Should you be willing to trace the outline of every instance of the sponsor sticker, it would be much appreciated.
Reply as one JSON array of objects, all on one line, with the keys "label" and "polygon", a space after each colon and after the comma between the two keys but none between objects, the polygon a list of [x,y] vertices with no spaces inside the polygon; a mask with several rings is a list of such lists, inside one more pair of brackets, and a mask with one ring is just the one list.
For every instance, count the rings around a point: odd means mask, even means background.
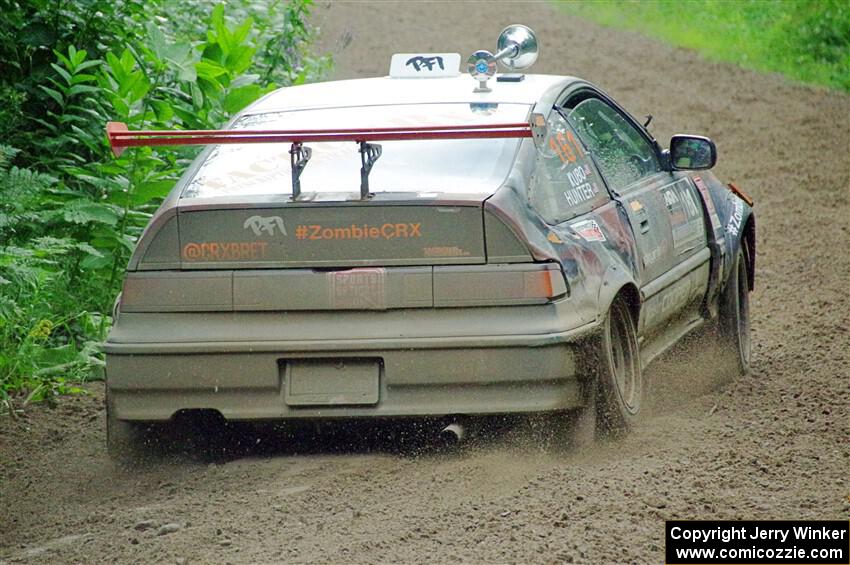
[{"label": "sponsor sticker", "polygon": [[688,252],[696,246],[703,235],[704,229],[701,211],[697,205],[687,180],[683,178],[661,188],[661,192],[668,211],[671,223],[674,250],[678,253]]},{"label": "sponsor sticker", "polygon": [[595,220],[589,219],[591,220],[585,220],[571,224],[570,227],[579,235],[588,242],[603,242],[607,240],[599,225]]},{"label": "sponsor sticker", "polygon": [[732,234],[734,236],[738,236],[740,231],[743,214],[743,204],[741,200],[735,198],[734,209],[725,228],[726,233]]},{"label": "sponsor sticker", "polygon": [[390,76],[394,78],[419,78],[452,77],[460,75],[461,56],[456,53],[410,53],[408,54],[394,54],[391,60],[390,71]]},{"label": "sponsor sticker", "polygon": [[463,257],[470,256],[470,252],[456,246],[431,246],[423,248],[423,253],[425,257]]},{"label": "sponsor sticker", "polygon": [[256,215],[244,220],[243,228],[247,230],[249,229],[258,237],[264,234],[273,237],[277,233],[284,236],[288,235],[282,218],[279,216],[273,216],[265,217]]},{"label": "sponsor sticker", "polygon": [[262,260],[266,257],[268,242],[264,241],[255,241],[253,242],[190,242],[183,246],[181,254],[184,261],[191,262]]},{"label": "sponsor sticker", "polygon": [[330,306],[334,308],[349,309],[386,309],[385,279],[387,275],[384,268],[370,268],[368,269],[354,269],[327,273]]},{"label": "sponsor sticker", "polygon": [[564,196],[569,206],[576,206],[590,200],[596,196],[599,191],[595,184],[590,182],[586,182],[574,188],[563,191]]},{"label": "sponsor sticker", "polygon": [[300,224],[295,229],[295,239],[300,240],[385,240],[418,238],[422,237],[422,223],[385,223],[380,225],[352,224],[345,226],[327,226],[319,224]]}]

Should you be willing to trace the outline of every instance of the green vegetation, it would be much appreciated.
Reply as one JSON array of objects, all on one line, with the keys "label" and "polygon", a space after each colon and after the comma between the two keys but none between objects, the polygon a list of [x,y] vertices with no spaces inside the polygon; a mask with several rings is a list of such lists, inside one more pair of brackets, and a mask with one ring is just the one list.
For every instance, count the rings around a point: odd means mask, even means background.
[{"label": "green vegetation", "polygon": [[845,0],[684,0],[680,1],[658,0],[629,1],[623,0],[563,0],[558,4],[566,11],[607,26],[635,30],[650,36],[657,37],[675,45],[691,48],[712,59],[732,62],[757,70],[782,73],[794,79],[850,91],[850,4]]},{"label": "green vegetation", "polygon": [[308,51],[313,35],[308,23],[311,0],[237,0],[224,7],[201,0],[72,0],[51,3],[44,0],[0,0],[0,289],[0,406],[9,409],[21,399],[24,404],[79,390],[72,383],[100,376],[103,362],[99,347],[109,327],[112,303],[120,287],[124,268],[141,230],[198,149],[138,149],[114,159],[105,141],[105,121],[122,121],[137,129],[195,129],[220,127],[231,115],[276,87],[314,80],[330,70],[330,57],[312,57]]}]

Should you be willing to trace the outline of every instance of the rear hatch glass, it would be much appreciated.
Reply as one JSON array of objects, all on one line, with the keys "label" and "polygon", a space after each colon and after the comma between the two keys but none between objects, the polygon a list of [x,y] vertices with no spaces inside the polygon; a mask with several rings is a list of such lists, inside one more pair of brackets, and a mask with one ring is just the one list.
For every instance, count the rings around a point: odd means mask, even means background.
[{"label": "rear hatch glass", "polygon": [[182,269],[376,266],[485,263],[483,219],[480,202],[471,201],[462,205],[394,205],[390,202],[373,201],[365,204],[351,203],[334,206],[284,205],[266,207],[180,208],[178,213]]},{"label": "rear hatch glass", "polygon": [[[388,192],[491,193],[503,183],[509,173],[520,139],[465,139],[461,140],[381,141],[383,152],[369,175],[370,192]],[[429,104],[329,108],[268,113],[244,116],[233,125],[233,129],[336,129],[514,123],[524,122],[528,119],[529,106],[524,104],[439,103]],[[182,192],[182,199],[239,196],[291,194],[290,144],[217,145]],[[361,163],[357,144],[353,142],[307,143],[314,153],[301,176],[302,193],[359,193]]]}]

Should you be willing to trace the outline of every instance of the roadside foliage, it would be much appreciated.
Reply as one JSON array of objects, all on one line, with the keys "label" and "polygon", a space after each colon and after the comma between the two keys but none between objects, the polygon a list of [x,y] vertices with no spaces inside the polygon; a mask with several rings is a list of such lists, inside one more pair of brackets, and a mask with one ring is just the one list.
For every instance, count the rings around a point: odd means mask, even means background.
[{"label": "roadside foliage", "polygon": [[312,0],[246,0],[216,5],[202,1],[80,0],[58,3],[35,0],[0,0],[0,209],[0,412],[14,413],[14,406],[80,390],[74,383],[103,376],[99,346],[109,328],[111,311],[132,247],[149,219],[198,148],[141,148],[114,159],[104,135],[106,121],[125,121],[131,129],[197,129],[221,127],[229,117],[274,88],[316,80],[330,71],[330,57],[313,57],[308,50],[315,33],[308,23]]}]

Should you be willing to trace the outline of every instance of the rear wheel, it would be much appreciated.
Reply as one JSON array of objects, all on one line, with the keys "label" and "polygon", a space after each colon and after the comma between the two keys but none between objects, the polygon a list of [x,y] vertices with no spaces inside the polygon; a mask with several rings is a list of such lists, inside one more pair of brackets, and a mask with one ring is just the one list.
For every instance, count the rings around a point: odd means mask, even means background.
[{"label": "rear wheel", "polygon": [[598,433],[607,434],[628,431],[637,423],[641,415],[646,389],[641,364],[635,322],[626,301],[619,297],[612,305],[603,324],[601,335],[597,337],[591,345],[591,355],[595,366],[591,367],[591,374],[595,376],[596,426]]},{"label": "rear wheel", "polygon": [[737,253],[732,271],[720,296],[719,305],[718,335],[720,345],[733,368],[732,369],[738,376],[749,372],[751,351],[749,309],[749,281],[745,254],[742,247]]},{"label": "rear wheel", "polygon": [[106,398],[106,441],[108,454],[112,459],[120,461],[132,461],[142,456],[144,448],[144,429],[142,424],[116,419],[114,407],[107,387]]}]

